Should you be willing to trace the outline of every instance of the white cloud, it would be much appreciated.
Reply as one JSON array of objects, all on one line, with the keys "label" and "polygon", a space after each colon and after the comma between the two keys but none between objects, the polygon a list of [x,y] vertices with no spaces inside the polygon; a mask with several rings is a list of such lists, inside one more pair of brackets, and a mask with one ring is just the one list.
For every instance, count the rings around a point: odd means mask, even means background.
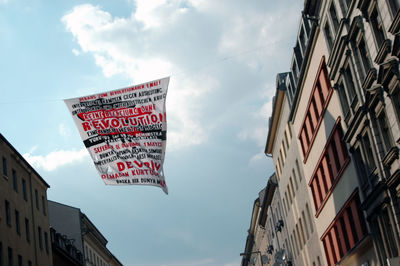
[{"label": "white cloud", "polygon": [[266,154],[265,156],[264,152],[260,152],[251,157],[251,159],[249,161],[249,166],[256,167],[258,167],[260,165],[265,165],[265,164],[268,160]]},{"label": "white cloud", "polygon": [[89,156],[89,155],[86,149],[82,149],[78,151],[74,150],[67,150],[54,151],[44,156],[38,155],[33,155],[30,153],[26,153],[22,155],[30,164],[39,169],[42,169],[46,171],[52,171],[60,167],[72,164],[83,160]]},{"label": "white cloud", "polygon": [[72,49],[72,53],[76,56],[79,56],[80,55],[80,51],[77,49]]},{"label": "white cloud", "polygon": [[259,109],[251,113],[252,120],[257,121],[263,121],[259,123],[253,122],[255,123],[249,123],[249,126],[244,128],[239,132],[237,136],[239,140],[244,141],[252,141],[256,143],[260,147],[264,147],[265,145],[268,132],[268,120],[272,113],[272,98],[270,101],[266,101]]},{"label": "white cloud", "polygon": [[62,124],[59,124],[58,130],[60,135],[63,137],[69,137],[71,135],[71,131],[70,128],[65,125],[66,124],[60,123]]},{"label": "white cloud", "polygon": [[[205,143],[215,128],[227,123],[226,110],[237,110],[243,107],[241,97],[245,91],[245,86],[237,85],[238,81],[260,88],[271,80],[275,80],[276,73],[268,74],[261,72],[275,64],[281,64],[282,58],[278,57],[279,49],[283,49],[282,38],[287,36],[288,27],[297,23],[298,12],[297,8],[288,8],[288,0],[280,1],[277,8],[270,8],[268,1],[256,1],[249,5],[243,5],[242,1],[182,0],[137,0],[132,3],[132,14],[126,17],[117,17],[97,6],[87,4],[76,6],[61,19],[80,47],[80,52],[91,54],[102,71],[104,76],[124,75],[132,79],[133,83],[137,84],[171,75],[170,87],[167,98],[168,126],[168,149],[177,149]],[[267,112],[260,116],[256,110],[250,120],[236,133],[239,139],[252,141],[260,145],[265,145]],[[278,23],[282,18],[282,14],[286,14],[285,20],[292,20],[293,23]],[[225,62],[222,58],[228,58],[228,63],[215,66],[215,62]],[[217,111],[220,106],[223,101],[225,109]],[[254,110],[260,108],[254,105],[249,109]],[[270,111],[264,105],[261,110]],[[289,68],[289,59],[285,67]]]}]

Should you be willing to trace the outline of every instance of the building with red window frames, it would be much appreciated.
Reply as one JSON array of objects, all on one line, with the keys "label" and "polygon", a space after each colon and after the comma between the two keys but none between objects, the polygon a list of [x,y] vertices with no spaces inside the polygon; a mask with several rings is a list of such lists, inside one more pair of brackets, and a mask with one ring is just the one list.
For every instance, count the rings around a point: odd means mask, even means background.
[{"label": "building with red window frames", "polygon": [[[308,59],[302,64],[306,64],[305,71],[297,84],[291,112],[290,121],[293,125],[293,129],[301,155],[301,164],[308,187],[307,189],[312,202],[315,222],[320,245],[323,249],[325,254],[324,262],[328,265],[342,264],[347,265],[360,265],[366,263],[370,265],[379,265],[372,238],[367,227],[366,214],[361,207],[360,184],[357,177],[357,169],[349,151],[350,146],[346,143],[344,136],[348,129],[346,118],[341,105],[339,91],[333,88],[335,84],[331,79],[331,69],[329,65],[333,56],[331,52],[330,41],[325,34],[325,21],[332,22],[332,27],[340,27],[334,23],[340,16],[337,9],[332,9],[332,5],[340,1],[321,1],[313,5],[309,0],[309,5],[305,7],[305,16],[315,22],[318,17],[318,28],[313,40],[313,46]],[[343,74],[348,70],[342,69]],[[333,32],[330,36],[335,36]]]},{"label": "building with red window frames", "polygon": [[[270,221],[278,213],[282,218],[284,233],[266,234],[268,256],[278,252],[269,246],[277,247],[284,253],[286,266],[289,262],[298,265],[399,265],[400,259],[400,67],[400,0],[305,0],[289,71],[277,75],[276,92],[273,102],[273,112],[269,121],[269,129],[265,151],[266,155],[272,156],[275,168],[277,197],[270,206],[275,206],[265,213],[265,221]],[[252,245],[260,245],[257,239],[252,239]],[[277,225],[265,223],[267,229]],[[278,261],[271,258],[267,265]]]},{"label": "building with red window frames", "polygon": [[[314,265],[394,265],[399,262],[400,238],[400,168],[399,150],[400,144],[400,19],[400,0],[330,0],[320,1],[306,0],[300,23],[289,73],[278,74],[278,87],[273,104],[273,113],[270,119],[267,143],[265,153],[273,156],[283,207],[290,205],[301,206],[305,202],[299,202],[300,197],[293,197],[290,168],[299,168],[307,184],[305,191],[308,196],[318,238],[317,242],[323,251],[324,259]],[[293,161],[288,162],[288,152],[280,142],[286,137],[281,125],[292,129],[298,152],[298,165]],[[307,265],[312,263],[296,260],[296,265]],[[295,219],[292,224],[287,224],[287,228],[297,228]],[[285,106],[290,109],[287,116]],[[292,235],[298,235],[294,229]],[[297,156],[291,152],[290,157]]]}]

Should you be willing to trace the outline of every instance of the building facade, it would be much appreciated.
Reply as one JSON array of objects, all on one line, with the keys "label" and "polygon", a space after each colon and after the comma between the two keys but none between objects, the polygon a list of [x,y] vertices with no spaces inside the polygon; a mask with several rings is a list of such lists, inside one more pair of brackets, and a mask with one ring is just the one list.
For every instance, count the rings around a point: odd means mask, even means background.
[{"label": "building facade", "polygon": [[[370,1],[352,1],[344,6],[340,1],[330,1],[327,8],[337,10],[339,26],[336,30],[332,25],[332,12],[326,14],[325,26],[331,28],[332,42],[327,45],[329,50],[327,63],[330,70],[330,78],[334,87],[338,93],[343,113],[344,127],[344,141],[348,144],[350,153],[356,167],[358,180],[358,192],[361,202],[361,208],[367,219],[368,232],[372,238],[377,258],[377,263],[384,265],[390,265],[399,259],[399,186],[399,142],[400,138],[399,129],[399,61],[399,32],[400,26],[399,1],[384,0]],[[324,32],[325,39],[328,33]]]},{"label": "building facade", "polygon": [[48,201],[49,208],[50,226],[60,234],[63,235],[68,239],[70,243],[74,245],[79,253],[84,255],[84,265],[95,266],[118,266],[122,265],[114,255],[108,250],[107,245],[108,241],[101,233],[84,213],[82,213],[80,209],[52,201]]},{"label": "building facade", "polygon": [[50,229],[51,240],[53,253],[53,266],[84,266],[84,259],[83,255],[75,246],[72,239],[68,239],[66,236],[59,233],[53,228]]},{"label": "building facade", "polygon": [[4,137],[0,133],[0,155],[2,162],[1,166],[0,189],[0,265],[26,265],[31,266],[52,265],[52,253],[50,239],[50,230],[48,214],[47,193],[49,186],[42,178]]},{"label": "building facade", "polygon": [[[269,122],[269,131],[266,144],[265,153],[273,158],[275,166],[277,179],[277,186],[279,190],[279,200],[276,204],[281,212],[275,211],[276,214],[281,214],[286,222],[285,230],[287,235],[281,242],[282,246],[291,262],[297,265],[322,265],[323,257],[323,250],[318,242],[318,236],[315,223],[312,201],[308,192],[308,184],[307,180],[304,176],[304,172],[301,155],[297,143],[297,136],[294,132],[293,125],[289,120],[291,113],[291,109],[295,100],[296,82],[299,78],[294,77],[292,72],[277,74],[276,87],[276,93],[273,102],[273,112]],[[296,47],[303,47],[303,49],[293,51],[304,51],[305,58],[293,56],[292,62],[306,62],[307,59],[306,52],[313,43],[310,35],[315,35],[315,26],[303,18],[301,18],[299,32],[303,37],[298,40],[305,38],[305,43],[297,42]]]},{"label": "building facade", "polygon": [[[400,134],[400,84],[399,80],[400,30],[400,0],[305,0],[289,72],[278,74],[276,94],[273,103],[273,111],[270,121],[265,153],[273,157],[284,216],[288,233],[286,249],[296,265],[398,265],[400,248],[400,181],[399,156]],[[274,237],[271,233],[267,238],[270,243]],[[312,227],[306,227],[307,217],[311,217],[308,222]]]}]

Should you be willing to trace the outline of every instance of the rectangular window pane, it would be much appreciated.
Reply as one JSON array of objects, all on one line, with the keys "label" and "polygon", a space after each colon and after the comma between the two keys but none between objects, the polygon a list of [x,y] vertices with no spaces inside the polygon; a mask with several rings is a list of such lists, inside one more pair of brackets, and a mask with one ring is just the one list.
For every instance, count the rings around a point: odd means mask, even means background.
[{"label": "rectangular window pane", "polygon": [[13,186],[14,191],[17,192],[18,192],[18,183],[16,171],[13,169],[12,170]]},{"label": "rectangular window pane", "polygon": [[8,247],[8,262],[9,266],[14,266],[13,259],[13,251],[11,247]]},{"label": "rectangular window pane", "polygon": [[42,251],[43,248],[43,244],[42,235],[42,231],[41,227],[38,227],[38,234],[39,246]]},{"label": "rectangular window pane", "polygon": [[4,257],[3,252],[3,246],[1,241],[0,244],[0,266],[4,266],[4,260],[3,255]]},{"label": "rectangular window pane", "polygon": [[5,157],[2,157],[2,161],[3,173],[4,176],[7,176],[7,161]]},{"label": "rectangular window pane", "polygon": [[26,180],[24,179],[22,179],[22,183],[23,197],[26,202],[27,200],[27,193],[26,184]]},{"label": "rectangular window pane", "polygon": [[6,199],[5,201],[5,208],[6,222],[8,226],[11,226],[11,213],[10,204]]},{"label": "rectangular window pane", "polygon": [[25,226],[26,238],[27,242],[30,242],[30,232],[29,221],[26,217],[25,219]]},{"label": "rectangular window pane", "polygon": [[39,200],[38,191],[39,190],[35,189],[35,197],[36,207],[39,211]]},{"label": "rectangular window pane", "polygon": [[46,253],[49,254],[49,249],[48,236],[47,232],[44,232],[45,247]]},{"label": "rectangular window pane", "polygon": [[333,26],[335,33],[338,31],[339,26],[339,22],[336,11],[335,7],[332,1],[331,7],[330,5],[329,12],[330,16],[333,23]]},{"label": "rectangular window pane", "polygon": [[42,196],[42,210],[44,215],[46,215],[46,203],[45,198],[46,197]]},{"label": "rectangular window pane", "polygon": [[19,236],[21,234],[20,229],[20,222],[19,213],[16,209],[15,212],[15,217],[16,231]]}]

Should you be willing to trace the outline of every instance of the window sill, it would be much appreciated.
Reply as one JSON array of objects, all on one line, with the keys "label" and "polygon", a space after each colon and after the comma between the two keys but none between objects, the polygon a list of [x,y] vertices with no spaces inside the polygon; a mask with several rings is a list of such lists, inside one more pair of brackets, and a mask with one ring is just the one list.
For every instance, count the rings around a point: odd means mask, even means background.
[{"label": "window sill", "polygon": [[386,167],[390,167],[393,162],[397,159],[399,158],[399,149],[396,147],[392,147],[386,154],[384,157],[382,161],[384,166]]},{"label": "window sill", "polygon": [[375,64],[376,62],[379,66],[379,64],[383,63],[383,62],[386,57],[391,51],[391,42],[389,39],[385,39],[387,40],[384,40],[380,47],[380,48],[375,59],[374,60]]}]

